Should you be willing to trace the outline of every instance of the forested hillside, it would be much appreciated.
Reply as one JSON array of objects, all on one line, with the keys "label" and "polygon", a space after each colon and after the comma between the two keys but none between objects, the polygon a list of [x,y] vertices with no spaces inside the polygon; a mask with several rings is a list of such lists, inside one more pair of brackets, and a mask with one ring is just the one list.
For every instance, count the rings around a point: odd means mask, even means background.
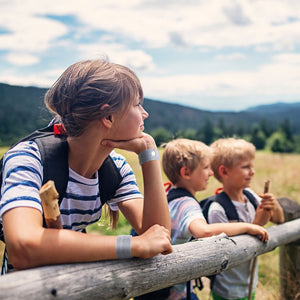
[{"label": "forested hillside", "polygon": [[[246,110],[238,112],[225,112],[207,111],[175,104],[148,99],[145,98],[144,107],[151,116],[145,121],[145,131],[149,132],[154,135],[158,143],[163,142],[168,139],[180,136],[191,138],[197,138],[209,143],[215,138],[235,135],[243,137],[247,135],[249,139],[253,138],[253,134],[266,141],[279,127],[291,135],[300,135],[300,102],[291,104],[281,103],[252,107]],[[45,126],[51,120],[51,116],[45,107],[43,100],[46,89],[31,87],[12,86],[0,83],[0,145],[4,146],[12,144],[25,135],[36,129]]]},{"label": "forested hillside", "polygon": [[13,143],[23,136],[26,135],[35,129],[43,127],[49,120],[51,118],[43,102],[43,97],[47,89],[43,89],[32,87],[26,87],[12,86],[4,84],[0,84],[0,145],[9,145]]}]

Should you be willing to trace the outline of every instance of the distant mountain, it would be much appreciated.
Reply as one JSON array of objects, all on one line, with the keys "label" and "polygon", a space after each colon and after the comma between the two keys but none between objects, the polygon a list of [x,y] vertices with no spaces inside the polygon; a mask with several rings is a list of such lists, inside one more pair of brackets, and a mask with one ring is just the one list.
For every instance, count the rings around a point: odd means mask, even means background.
[{"label": "distant mountain", "polygon": [[[300,134],[300,102],[294,103],[276,103],[268,105],[262,105],[254,107],[238,112],[222,112],[208,111],[176,104],[169,103],[145,98],[144,107],[151,116],[145,120],[145,127],[147,132],[162,127],[174,133],[180,130],[185,130],[190,128],[200,130],[208,120],[214,125],[220,124],[221,121],[228,127],[242,127],[247,130],[255,124],[263,120],[269,124],[267,125],[276,127],[286,119],[290,119],[291,129],[294,134]],[[46,90],[41,88],[16,86],[0,83],[0,145],[10,145],[21,137],[36,129],[47,125],[52,116],[47,110],[43,102],[43,100]]]},{"label": "distant mountain", "polygon": [[295,111],[299,112],[300,108],[300,102],[288,103],[280,102],[275,103],[266,105],[264,105],[254,106],[247,109],[244,111],[251,112],[252,112],[260,114],[265,113],[272,114],[276,114],[280,113],[280,114],[289,112],[294,111]]}]

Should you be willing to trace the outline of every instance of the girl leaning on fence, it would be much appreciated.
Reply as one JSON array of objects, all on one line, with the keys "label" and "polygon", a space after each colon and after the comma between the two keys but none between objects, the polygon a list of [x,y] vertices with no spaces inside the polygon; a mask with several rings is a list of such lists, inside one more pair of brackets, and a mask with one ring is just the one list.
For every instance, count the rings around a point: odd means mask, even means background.
[{"label": "girl leaning on fence", "polygon": [[[143,131],[144,121],[149,115],[142,107],[143,95],[141,85],[136,75],[129,69],[120,65],[100,60],[89,60],[76,63],[68,68],[48,91],[45,96],[45,102],[50,111],[55,113],[63,124],[67,134],[69,177],[65,194],[60,205],[63,229],[43,228],[43,213],[39,191],[42,185],[43,167],[39,150],[35,142],[29,141],[20,143],[7,152],[3,161],[3,182],[1,191],[0,214],[3,227],[8,258],[15,269],[24,269],[44,265],[77,262],[83,262],[132,257],[148,258],[160,253],[167,254],[173,251],[170,242],[170,217],[163,185],[157,148],[154,139]],[[122,179],[114,195],[107,203],[112,211],[120,210],[139,235],[135,237],[125,236],[99,236],[82,233],[87,225],[98,221],[102,213],[98,182],[98,170],[107,156],[111,156],[119,171]],[[139,191],[132,169],[123,157],[115,152],[114,147],[134,152],[139,156],[144,179],[144,195]]]}]

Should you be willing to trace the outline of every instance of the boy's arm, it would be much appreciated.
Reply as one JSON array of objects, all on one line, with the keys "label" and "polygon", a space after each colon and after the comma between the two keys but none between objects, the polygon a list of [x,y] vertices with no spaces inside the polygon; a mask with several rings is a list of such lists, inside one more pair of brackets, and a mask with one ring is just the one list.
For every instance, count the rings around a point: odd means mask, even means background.
[{"label": "boy's arm", "polygon": [[269,210],[263,209],[261,205],[259,205],[256,210],[255,219],[253,220],[253,224],[257,224],[258,225],[263,226],[268,223],[271,219],[272,212]]},{"label": "boy's arm", "polygon": [[224,209],[220,204],[216,203],[212,203],[209,209],[208,214],[208,220],[210,224],[207,225],[213,230],[221,230],[229,236],[237,235],[246,233],[252,235],[257,235],[261,236],[261,241],[268,241],[268,236],[267,231],[262,227],[255,224],[248,223],[244,222],[229,222]]},{"label": "boy's arm", "polygon": [[196,238],[208,237],[219,234],[224,233],[228,236],[232,236],[246,233],[252,235],[258,235],[262,241],[266,242],[268,239],[268,234],[266,230],[262,227],[254,224],[241,222],[229,223],[219,223],[207,224],[204,219],[197,219],[192,221],[189,227],[189,229],[193,236]]}]

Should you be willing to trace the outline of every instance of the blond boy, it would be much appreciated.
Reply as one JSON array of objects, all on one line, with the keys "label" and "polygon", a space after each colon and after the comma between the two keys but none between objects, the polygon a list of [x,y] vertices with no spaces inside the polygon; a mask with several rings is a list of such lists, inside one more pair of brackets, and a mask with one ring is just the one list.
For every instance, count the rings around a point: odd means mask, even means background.
[{"label": "blond boy", "polygon": [[[214,154],[211,163],[215,178],[221,182],[223,186],[223,190],[232,202],[239,216],[239,223],[235,223],[241,225],[245,222],[256,224],[263,226],[269,221],[276,223],[282,223],[284,218],[282,209],[277,201],[271,193],[266,193],[259,196],[249,189],[254,173],[255,146],[252,144],[242,139],[228,138],[215,141],[211,146]],[[251,260],[229,270],[221,273],[216,276],[212,287],[212,295],[214,300],[231,299],[248,299],[250,277],[252,265]],[[208,213],[208,219],[209,223],[228,223],[229,222],[224,209],[219,203],[213,202],[210,207]],[[244,190],[247,189],[257,200],[259,205],[256,209],[245,195]],[[252,289],[252,299],[254,299],[258,276],[256,268]]]}]

